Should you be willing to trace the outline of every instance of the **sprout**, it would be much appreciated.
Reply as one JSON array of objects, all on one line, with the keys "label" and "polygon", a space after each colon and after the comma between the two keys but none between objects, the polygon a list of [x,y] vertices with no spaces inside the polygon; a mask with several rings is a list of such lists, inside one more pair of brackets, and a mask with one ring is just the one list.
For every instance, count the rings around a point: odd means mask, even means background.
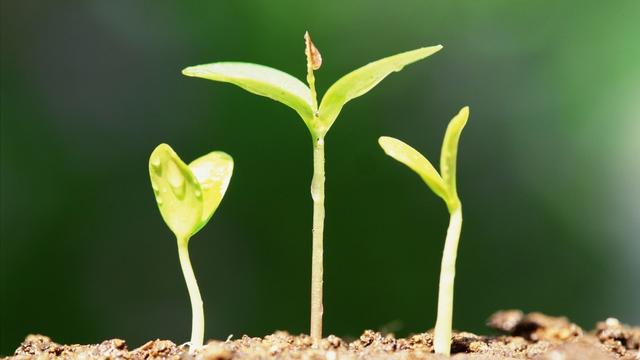
[{"label": "sprout", "polygon": [[434,338],[435,353],[450,355],[452,325],[453,301],[456,256],[462,223],[462,209],[456,186],[456,166],[458,142],[469,115],[469,107],[464,107],[451,121],[447,128],[442,146],[439,173],[428,160],[412,147],[397,139],[389,137],[379,137],[379,143],[386,154],[407,166],[419,175],[431,190],[445,202],[450,213],[450,222],[447,232],[441,265],[437,317]]},{"label": "sprout", "polygon": [[187,166],[178,156],[168,144],[160,144],[151,154],[149,162],[149,172],[154,193],[161,214],[165,222],[175,235],[177,240],[179,258],[191,301],[192,311],[192,331],[190,344],[192,349],[202,347],[204,335],[204,316],[202,300],[191,264],[188,252],[188,245],[190,238],[202,228],[209,220],[219,205],[224,195],[232,175],[233,167],[233,160],[228,154],[218,151],[212,152],[193,161]]},{"label": "sprout", "polygon": [[307,59],[307,84],[284,72],[262,65],[240,62],[221,62],[189,67],[183,70],[184,75],[234,84],[252,93],[270,98],[286,105],[295,110],[307,126],[312,137],[313,147],[314,170],[311,187],[311,193],[314,204],[313,211],[313,224],[311,304],[311,318],[310,333],[315,342],[322,338],[323,252],[324,200],[324,138],[343,107],[347,102],[366,93],[392,72],[400,71],[404,66],[425,58],[440,50],[442,46],[425,47],[391,56],[368,64],[342,77],[330,87],[318,105],[315,83],[314,70],[318,70],[322,63],[322,57],[312,41],[310,35],[305,33],[305,52]]}]

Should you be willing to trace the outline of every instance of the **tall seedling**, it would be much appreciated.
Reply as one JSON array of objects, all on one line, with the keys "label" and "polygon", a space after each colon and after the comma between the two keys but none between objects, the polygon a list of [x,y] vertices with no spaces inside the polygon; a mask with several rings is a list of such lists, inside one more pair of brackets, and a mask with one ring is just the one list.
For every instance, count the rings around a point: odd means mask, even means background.
[{"label": "tall seedling", "polygon": [[404,66],[425,58],[440,50],[442,46],[425,47],[391,56],[368,64],[342,77],[329,88],[318,105],[314,73],[322,64],[322,58],[319,51],[314,45],[308,33],[305,33],[305,52],[307,60],[307,84],[286,73],[263,65],[241,62],[219,62],[189,67],[183,70],[184,75],[234,84],[252,93],[270,98],[286,105],[295,110],[309,129],[312,138],[314,167],[311,189],[311,193],[314,204],[313,211],[313,225],[311,303],[311,317],[310,334],[315,341],[322,338],[323,254],[324,196],[325,171],[324,166],[324,138],[345,104],[349,101],[366,93],[392,72],[400,71]]}]

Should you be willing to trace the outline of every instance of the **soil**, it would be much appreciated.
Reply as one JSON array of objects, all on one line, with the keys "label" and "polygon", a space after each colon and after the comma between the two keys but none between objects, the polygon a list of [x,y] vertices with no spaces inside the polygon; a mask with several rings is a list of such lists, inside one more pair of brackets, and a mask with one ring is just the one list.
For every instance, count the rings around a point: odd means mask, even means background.
[{"label": "soil", "polygon": [[[277,332],[262,338],[245,336],[236,340],[219,341],[213,340],[190,355],[188,345],[177,345],[167,340],[153,340],[133,350],[129,350],[124,340],[114,339],[93,345],[60,345],[41,335],[29,335],[10,359],[43,359],[54,358],[77,359],[201,359],[220,360],[243,359],[299,359],[310,360],[367,359],[416,360],[446,359],[433,353],[433,333],[428,332],[397,339],[392,335],[367,330],[358,339],[349,342],[330,335],[315,346],[308,335],[293,336],[285,332]],[[524,314],[519,311],[500,311],[491,316],[486,325],[504,334],[495,336],[480,336],[466,332],[454,332],[452,344],[452,359],[531,359],[566,360],[579,359],[583,360],[598,359],[640,359],[640,327],[632,327],[621,324],[618,320],[611,318],[597,324],[594,330],[586,332],[563,317],[552,317],[537,313]]]}]

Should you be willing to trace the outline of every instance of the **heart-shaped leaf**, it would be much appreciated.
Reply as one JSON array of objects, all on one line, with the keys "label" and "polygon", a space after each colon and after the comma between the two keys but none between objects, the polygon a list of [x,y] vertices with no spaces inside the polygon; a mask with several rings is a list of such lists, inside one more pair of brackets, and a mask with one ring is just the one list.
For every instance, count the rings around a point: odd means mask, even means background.
[{"label": "heart-shaped leaf", "polygon": [[233,161],[230,156],[222,152],[214,152],[197,159],[187,166],[168,144],[161,144],[152,152],[149,162],[149,171],[153,189],[160,212],[165,222],[178,239],[186,241],[204,226],[218,207],[230,180],[233,168]]},{"label": "heart-shaped leaf", "polygon": [[188,165],[190,169],[198,181],[201,187],[203,199],[203,205],[201,223],[196,231],[200,230],[207,223],[218,207],[225,193],[230,181],[232,175],[234,164],[232,157],[224,152],[218,151],[210,153],[195,160]]},{"label": "heart-shaped leaf", "polygon": [[390,137],[383,136],[379,138],[379,143],[386,154],[405,165],[418,174],[434,193],[440,197],[447,203],[448,199],[446,185],[434,167],[425,157],[412,147],[400,140]]},{"label": "heart-shaped leaf", "polygon": [[269,67],[252,63],[236,62],[219,62],[188,67],[181,72],[185,75],[234,84],[250,92],[276,100],[294,109],[302,118],[308,127],[313,118],[313,113],[310,89],[300,80],[282,71]]},{"label": "heart-shaped leaf", "polygon": [[168,144],[161,144],[152,152],[149,162],[149,171],[152,185],[161,214],[165,222],[178,239],[188,239],[192,234],[194,229],[198,227],[201,221],[203,204],[201,187],[191,170],[178,156]]},{"label": "heart-shaped leaf", "polygon": [[444,182],[446,183],[453,200],[458,201],[456,178],[457,154],[460,135],[467,122],[469,114],[469,107],[464,107],[459,112],[449,123],[445,134],[441,150],[440,167],[440,173]]},{"label": "heart-shaped leaf", "polygon": [[321,102],[319,109],[320,121],[325,133],[330,128],[336,119],[344,105],[349,101],[364,94],[370,90],[391,73],[401,71],[404,66],[425,58],[433,54],[443,48],[440,44],[436,46],[426,47],[398,54],[375,61],[349,73],[338,80],[328,89]]}]

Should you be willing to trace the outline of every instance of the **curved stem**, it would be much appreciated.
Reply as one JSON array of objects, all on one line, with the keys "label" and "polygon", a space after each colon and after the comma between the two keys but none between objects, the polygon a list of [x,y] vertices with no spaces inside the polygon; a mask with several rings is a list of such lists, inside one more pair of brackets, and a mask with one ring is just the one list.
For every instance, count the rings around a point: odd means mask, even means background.
[{"label": "curved stem", "polygon": [[462,211],[460,206],[451,211],[450,221],[446,237],[441,266],[438,300],[437,318],[434,336],[434,343],[435,353],[439,354],[450,355],[452,327],[453,301],[456,257],[462,223]]},{"label": "curved stem", "polygon": [[324,167],[324,141],[323,137],[314,138],[313,152],[314,166],[314,171],[311,189],[311,194],[314,202],[313,213],[313,226],[312,231],[313,235],[312,254],[312,271],[311,294],[311,315],[310,334],[315,343],[322,339],[322,328],[323,306],[322,300],[323,294],[323,232],[325,212],[324,205],[324,184],[325,180]]},{"label": "curved stem", "polygon": [[187,286],[192,308],[192,328],[190,344],[190,349],[195,349],[203,345],[204,335],[204,320],[203,303],[193,270],[191,264],[188,251],[188,239],[178,239],[178,250],[181,267]]}]

